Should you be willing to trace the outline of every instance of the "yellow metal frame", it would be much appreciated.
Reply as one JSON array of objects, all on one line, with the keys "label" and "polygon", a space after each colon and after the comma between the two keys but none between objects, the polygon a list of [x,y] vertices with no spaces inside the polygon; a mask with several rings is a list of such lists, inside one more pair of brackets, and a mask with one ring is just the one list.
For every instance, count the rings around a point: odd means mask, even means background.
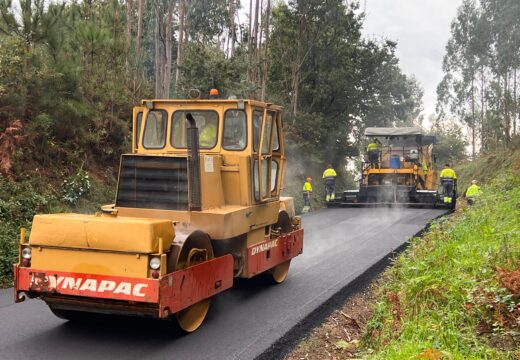
[{"label": "yellow metal frame", "polygon": [[[270,239],[271,226],[277,222],[280,210],[286,211],[292,219],[295,228],[300,228],[299,222],[295,216],[293,198],[279,198],[285,175],[286,166],[281,107],[273,104],[250,100],[143,100],[141,104],[133,108],[132,155],[149,156],[187,157],[187,148],[174,148],[171,144],[172,113],[179,110],[213,110],[220,114],[216,146],[211,149],[200,149],[201,211],[187,211],[105,206],[103,215],[77,215],[63,214],[43,215],[36,218],[29,241],[31,245],[23,243],[23,231],[20,237],[21,248],[25,246],[34,246],[33,263],[41,268],[55,268],[62,271],[81,272],[96,274],[144,277],[150,277],[149,258],[157,256],[161,261],[161,275],[165,272],[171,247],[175,247],[177,240],[196,230],[204,231],[213,241],[240,239],[231,251],[247,256],[247,247]],[[222,146],[223,125],[225,112],[231,109],[245,111],[247,124],[247,146],[242,150],[225,150]],[[145,149],[142,145],[147,114],[152,108],[167,111],[166,141],[164,149]],[[258,151],[254,152],[253,115],[254,110],[262,110],[263,118]],[[267,175],[269,191],[265,193],[261,170],[264,160],[270,163]],[[279,163],[275,189],[271,191],[271,169],[273,160]],[[258,161],[258,180],[260,199],[255,199],[254,160]],[[273,123],[269,133],[265,133],[267,115],[273,111]],[[275,123],[278,130],[279,149],[273,150]],[[261,152],[265,141],[269,141],[269,150],[265,155]],[[137,116],[141,111],[144,117],[137,130]],[[206,160],[211,166],[206,167]],[[110,264],[103,268],[103,263]]]}]

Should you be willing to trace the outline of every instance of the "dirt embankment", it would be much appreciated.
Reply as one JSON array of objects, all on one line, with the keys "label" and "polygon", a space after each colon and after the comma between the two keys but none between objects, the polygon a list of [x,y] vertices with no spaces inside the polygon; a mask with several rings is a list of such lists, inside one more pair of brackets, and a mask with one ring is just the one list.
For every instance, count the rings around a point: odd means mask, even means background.
[{"label": "dirt embankment", "polygon": [[345,303],[340,309],[336,310],[325,320],[323,324],[313,330],[291,353],[286,356],[285,360],[328,359],[348,359],[357,357],[361,342],[361,338],[366,327],[367,321],[373,316],[373,304],[378,300],[375,291],[380,281],[380,278],[376,278],[363,290],[349,297]]}]

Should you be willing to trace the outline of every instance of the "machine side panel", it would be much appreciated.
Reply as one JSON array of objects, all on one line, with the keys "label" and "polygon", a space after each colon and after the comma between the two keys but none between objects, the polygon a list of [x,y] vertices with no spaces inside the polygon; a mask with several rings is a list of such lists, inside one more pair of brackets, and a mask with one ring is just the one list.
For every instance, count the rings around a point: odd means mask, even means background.
[{"label": "machine side panel", "polygon": [[286,235],[284,235],[274,239],[270,239],[261,243],[254,244],[247,247],[247,272],[244,277],[252,277],[287,261],[296,256],[300,255],[303,251],[303,229],[298,229]]},{"label": "machine side panel", "polygon": [[160,310],[159,317],[168,317],[169,315],[184,309],[200,301],[210,297],[233,286],[233,256],[228,254],[224,256],[218,257],[176,272],[171,273],[161,278],[160,285]]}]

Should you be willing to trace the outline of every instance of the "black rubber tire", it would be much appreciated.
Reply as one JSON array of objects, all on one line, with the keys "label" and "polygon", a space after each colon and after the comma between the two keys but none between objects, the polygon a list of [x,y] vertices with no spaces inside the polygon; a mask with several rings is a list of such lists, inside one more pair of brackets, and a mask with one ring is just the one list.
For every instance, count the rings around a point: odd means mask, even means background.
[{"label": "black rubber tire", "polygon": [[85,322],[91,320],[92,320],[91,315],[91,314],[84,312],[77,311],[71,310],[58,309],[50,305],[49,306],[49,307],[52,313],[59,318],[73,322]]}]

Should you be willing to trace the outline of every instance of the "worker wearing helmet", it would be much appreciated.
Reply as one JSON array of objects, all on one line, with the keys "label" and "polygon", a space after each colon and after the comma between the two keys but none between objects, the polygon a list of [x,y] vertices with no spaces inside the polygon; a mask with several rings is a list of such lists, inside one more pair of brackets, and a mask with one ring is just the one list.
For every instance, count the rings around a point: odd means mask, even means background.
[{"label": "worker wearing helmet", "polygon": [[336,173],[331,164],[328,164],[326,169],[323,173],[322,177],[325,183],[326,191],[326,201],[328,202],[335,199],[335,182],[337,174]]},{"label": "worker wearing helmet", "polygon": [[381,142],[377,139],[375,139],[370,142],[367,147],[367,153],[369,161],[372,165],[379,163],[380,152],[380,148]]},{"label": "worker wearing helmet", "polygon": [[467,201],[469,205],[473,205],[474,202],[476,197],[480,196],[482,192],[481,188],[477,185],[478,181],[474,179],[471,183],[472,183],[470,187],[468,187],[468,188],[465,195],[467,199]]},{"label": "worker wearing helmet", "polygon": [[455,185],[457,181],[457,176],[455,172],[447,162],[440,174],[441,183],[443,187],[444,203],[451,204],[453,200],[454,195],[454,191]]},{"label": "worker wearing helmet", "polygon": [[219,97],[219,92],[216,88],[212,88],[210,91],[210,99],[218,99]]},{"label": "worker wearing helmet", "polygon": [[303,192],[304,206],[302,210],[303,213],[309,212],[310,208],[310,200],[312,196],[313,191],[312,184],[312,179],[311,177],[307,177],[305,182],[303,186]]}]

